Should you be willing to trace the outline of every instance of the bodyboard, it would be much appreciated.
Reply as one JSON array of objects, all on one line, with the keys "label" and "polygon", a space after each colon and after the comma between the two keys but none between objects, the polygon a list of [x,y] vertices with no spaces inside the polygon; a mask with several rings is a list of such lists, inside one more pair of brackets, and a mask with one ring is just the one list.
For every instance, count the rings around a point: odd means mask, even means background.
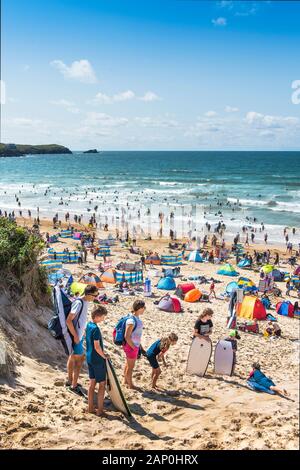
[{"label": "bodyboard", "polygon": [[111,401],[116,409],[120,411],[124,414],[130,417],[132,415],[125,398],[120,385],[114,369],[110,360],[108,359],[106,360],[107,372],[107,380],[106,389]]},{"label": "bodyboard", "polygon": [[220,340],[217,344],[215,349],[214,360],[214,370],[215,374],[223,375],[227,375],[231,376],[233,369],[234,355],[231,342],[223,340]]},{"label": "bodyboard", "polygon": [[187,368],[186,370],[188,374],[193,374],[202,377],[205,375],[209,362],[212,352],[212,344],[210,339],[206,340],[198,337],[195,337],[192,342],[189,352],[187,363]]}]

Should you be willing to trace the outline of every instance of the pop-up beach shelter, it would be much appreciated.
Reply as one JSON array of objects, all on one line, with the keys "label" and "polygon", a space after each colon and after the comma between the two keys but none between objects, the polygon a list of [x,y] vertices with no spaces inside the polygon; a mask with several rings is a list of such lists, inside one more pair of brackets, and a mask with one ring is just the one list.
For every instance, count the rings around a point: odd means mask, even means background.
[{"label": "pop-up beach shelter", "polygon": [[250,267],[250,261],[248,259],[244,259],[240,261],[237,266],[241,268],[245,268]]},{"label": "pop-up beach shelter", "polygon": [[158,290],[159,289],[166,290],[172,290],[176,289],[176,284],[173,278],[171,277],[164,277],[160,279],[157,285]]},{"label": "pop-up beach shelter", "polygon": [[201,254],[200,255],[199,251],[195,250],[193,251],[189,254],[188,261],[197,262],[203,262],[203,260]]},{"label": "pop-up beach shelter", "polygon": [[182,308],[180,300],[176,297],[167,294],[159,301],[158,308],[163,311],[170,312],[178,313],[182,311]]},{"label": "pop-up beach shelter", "polygon": [[109,268],[100,275],[100,280],[105,283],[114,284],[116,283],[116,272],[113,268]]},{"label": "pop-up beach shelter", "polygon": [[242,302],[237,308],[237,317],[244,318],[248,320],[266,320],[266,311],[265,307],[261,301],[255,296],[249,295],[245,295]]},{"label": "pop-up beach shelter", "polygon": [[294,317],[294,308],[293,304],[289,301],[284,301],[277,303],[276,308],[277,314],[284,316],[290,317]]},{"label": "pop-up beach shelter", "polygon": [[264,265],[261,269],[261,271],[265,274],[269,274],[273,271],[274,267],[273,265],[267,264],[268,265]]},{"label": "pop-up beach shelter", "polygon": [[99,276],[91,272],[88,273],[83,275],[79,280],[80,283],[82,283],[95,286],[98,288],[104,288],[104,286],[102,282],[101,281]]},{"label": "pop-up beach shelter", "polygon": [[238,272],[236,272],[233,266],[228,263],[223,266],[217,272],[217,274],[229,276],[237,276],[238,274]]}]

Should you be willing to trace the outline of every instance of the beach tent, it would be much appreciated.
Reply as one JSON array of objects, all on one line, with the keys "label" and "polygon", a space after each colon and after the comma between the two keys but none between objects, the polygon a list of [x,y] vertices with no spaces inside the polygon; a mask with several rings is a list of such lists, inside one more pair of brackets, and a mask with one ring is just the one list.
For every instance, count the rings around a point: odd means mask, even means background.
[{"label": "beach tent", "polygon": [[171,277],[164,277],[160,279],[157,285],[158,290],[159,289],[168,290],[172,290],[176,289],[176,284],[173,278]]},{"label": "beach tent", "polygon": [[276,308],[277,314],[284,316],[290,317],[294,317],[294,308],[293,304],[289,301],[282,301],[276,304]]},{"label": "beach tent", "polygon": [[82,283],[95,286],[98,288],[104,288],[104,286],[102,282],[101,281],[99,276],[91,272],[88,273],[83,275],[79,280],[80,283]]},{"label": "beach tent", "polygon": [[41,261],[40,264],[42,266],[48,271],[56,271],[60,269],[62,269],[62,264],[60,261],[52,260],[43,260],[45,261]]},{"label": "beach tent", "polygon": [[73,235],[73,239],[78,240],[80,240],[82,237],[82,233],[80,232],[74,232]]},{"label": "beach tent", "polygon": [[59,234],[60,237],[63,238],[72,238],[73,236],[73,234],[71,230],[62,230]]},{"label": "beach tent", "polygon": [[248,320],[266,320],[266,311],[265,307],[261,301],[255,296],[250,295],[246,295],[243,300],[241,304],[237,306],[237,317],[244,318]]},{"label": "beach tent", "polygon": [[250,261],[248,259],[244,259],[240,261],[237,266],[241,268],[245,268],[250,267]]},{"label": "beach tent", "polygon": [[186,283],[178,284],[175,294],[178,297],[182,299],[184,299],[185,295],[191,290],[196,288],[195,284],[191,282],[190,283]]},{"label": "beach tent", "polygon": [[99,246],[111,246],[115,245],[117,241],[112,236],[105,239],[100,239],[98,240]]},{"label": "beach tent", "polygon": [[70,291],[74,296],[75,294],[77,295],[79,294],[80,296],[84,294],[85,289],[87,286],[87,284],[80,282],[73,282],[70,287]]},{"label": "beach tent", "polygon": [[265,274],[269,274],[273,271],[274,267],[273,265],[268,264],[264,266],[261,269],[261,271]]},{"label": "beach tent", "polygon": [[217,275],[218,274],[229,276],[237,276],[238,274],[238,272],[236,272],[233,266],[228,263],[221,268],[217,271]]},{"label": "beach tent", "polygon": [[185,294],[184,301],[192,303],[195,302],[199,301],[202,295],[202,294],[199,289],[196,288],[191,290]]},{"label": "beach tent", "polygon": [[239,277],[237,284],[239,288],[243,288],[244,290],[249,292],[253,291],[253,292],[258,290],[254,283],[251,279],[244,277]]},{"label": "beach tent", "polygon": [[272,274],[272,276],[275,282],[283,282],[285,278],[285,273],[280,271],[280,270],[277,269],[273,269]]},{"label": "beach tent", "polygon": [[180,268],[178,267],[174,267],[176,268],[163,268],[162,271],[162,275],[165,277],[178,277],[180,273]]},{"label": "beach tent", "polygon": [[58,242],[58,236],[56,235],[51,235],[49,238],[49,243],[54,243]]},{"label": "beach tent", "polygon": [[121,283],[126,282],[129,284],[135,284],[142,283],[143,281],[143,274],[142,270],[138,271],[127,272],[115,270],[115,278],[117,283]]},{"label": "beach tent", "polygon": [[225,292],[228,296],[229,295],[235,290],[238,288],[238,285],[236,281],[231,281],[231,282],[227,284]]},{"label": "beach tent", "polygon": [[113,268],[109,268],[100,275],[100,280],[105,283],[115,284],[116,282],[115,270]]},{"label": "beach tent", "polygon": [[203,262],[203,260],[201,254],[200,255],[199,251],[195,250],[193,251],[189,254],[188,261],[197,262]]},{"label": "beach tent", "polygon": [[182,311],[182,308],[180,300],[176,297],[168,295],[166,295],[160,299],[158,306],[159,309],[163,311],[170,312],[178,313]]},{"label": "beach tent", "polygon": [[181,253],[177,255],[162,255],[161,258],[161,264],[171,266],[175,266],[182,265],[182,255]]},{"label": "beach tent", "polygon": [[147,256],[145,260],[145,264],[147,264],[160,265],[161,263],[161,262],[160,258],[156,255],[151,255]]},{"label": "beach tent", "polygon": [[52,285],[56,285],[57,283],[64,288],[68,286],[73,282],[73,278],[72,274],[69,270],[62,268],[55,272],[49,274],[48,277],[48,282]]}]

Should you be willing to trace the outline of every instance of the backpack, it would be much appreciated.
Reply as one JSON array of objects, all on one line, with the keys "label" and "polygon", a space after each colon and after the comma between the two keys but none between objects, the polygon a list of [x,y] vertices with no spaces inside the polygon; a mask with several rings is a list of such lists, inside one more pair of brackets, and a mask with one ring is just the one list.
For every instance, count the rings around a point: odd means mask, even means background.
[{"label": "backpack", "polygon": [[125,338],[126,322],[129,318],[133,318],[135,323],[134,326],[133,331],[136,329],[137,325],[137,320],[134,316],[128,315],[121,318],[116,325],[113,331],[113,336],[114,344],[121,346],[122,345],[126,343]]},{"label": "backpack", "polygon": [[[48,328],[51,334],[56,340],[60,340],[64,339],[63,332],[59,315],[59,308],[58,301],[55,288],[53,291],[54,314],[48,323]],[[71,310],[72,305],[72,301],[68,297],[63,291],[62,289],[59,289],[60,294],[65,318],[66,320]],[[77,317],[75,327],[76,327],[79,321],[83,308],[83,302],[81,299],[77,299],[81,301],[81,308]]]}]

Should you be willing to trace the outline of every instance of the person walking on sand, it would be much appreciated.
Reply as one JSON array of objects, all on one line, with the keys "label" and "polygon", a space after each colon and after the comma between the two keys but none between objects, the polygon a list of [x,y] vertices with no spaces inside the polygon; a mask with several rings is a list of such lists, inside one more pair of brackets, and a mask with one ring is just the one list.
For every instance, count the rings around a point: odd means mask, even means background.
[{"label": "person walking on sand", "polygon": [[72,352],[69,356],[67,364],[68,378],[65,385],[70,388],[70,390],[78,394],[82,394],[81,388],[78,382],[78,380],[81,368],[84,361],[84,350],[83,343],[85,330],[87,322],[88,308],[88,302],[93,302],[98,295],[98,288],[95,286],[87,285],[82,296],[76,298],[76,300],[72,303],[71,310],[66,320],[66,324],[70,335],[72,339],[72,345],[73,347]]},{"label": "person walking on sand", "polygon": [[123,349],[126,355],[126,362],[124,370],[124,381],[125,385],[131,389],[135,389],[138,387],[135,387],[132,380],[132,376],[135,364],[139,354],[140,350],[144,351],[141,345],[141,341],[143,329],[143,324],[140,317],[145,311],[145,302],[142,300],[136,300],[133,304],[132,313],[126,321],[125,328],[125,333],[124,337],[125,341],[125,344],[123,344]]},{"label": "person walking on sand", "polygon": [[[102,336],[100,328],[97,324],[104,321],[107,314],[107,309],[103,306],[99,306],[91,312],[91,321],[87,324],[86,331],[86,356],[90,382],[88,392],[88,413],[94,413],[98,416],[104,415],[103,409],[104,407],[104,400],[106,380],[107,371],[106,370],[106,359],[109,357],[104,353]],[[94,395],[96,384],[99,384],[97,396],[97,403],[98,407],[95,411],[94,404]]]},{"label": "person walking on sand", "polygon": [[194,326],[194,337],[198,337],[202,339],[209,340],[209,336],[211,335],[213,327],[213,323],[212,323],[211,319],[213,315],[213,310],[210,308],[205,308],[203,312],[200,315]]},{"label": "person walking on sand", "polygon": [[214,298],[217,299],[217,297],[215,291],[215,283],[213,279],[212,282],[210,286],[210,292],[208,298],[209,300],[211,296],[214,295]]},{"label": "person walking on sand", "polygon": [[288,392],[284,389],[280,389],[276,386],[274,382],[263,373],[261,371],[261,367],[259,363],[255,362],[252,366],[252,371],[251,371],[247,380],[251,382],[252,381],[262,386],[263,387],[276,393],[285,396],[289,396]]},{"label": "person walking on sand", "polygon": [[157,381],[161,373],[161,370],[158,361],[162,360],[164,366],[167,367],[167,364],[165,360],[164,356],[170,347],[171,345],[175,345],[178,341],[178,337],[175,333],[171,333],[168,337],[164,337],[156,341],[150,346],[146,352],[146,356],[152,368],[151,381],[152,388],[155,389],[157,388]]}]

